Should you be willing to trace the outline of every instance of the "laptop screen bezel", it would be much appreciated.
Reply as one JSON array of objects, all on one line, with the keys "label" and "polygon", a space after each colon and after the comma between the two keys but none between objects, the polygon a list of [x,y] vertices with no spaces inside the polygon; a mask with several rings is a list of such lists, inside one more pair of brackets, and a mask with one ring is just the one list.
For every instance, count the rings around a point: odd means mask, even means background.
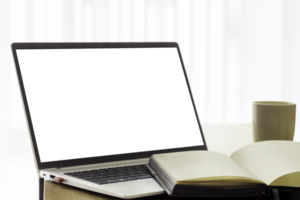
[{"label": "laptop screen bezel", "polygon": [[[12,43],[12,50],[20,89],[22,97],[23,104],[25,112],[30,136],[33,150],[34,151],[36,164],[39,170],[43,169],[52,168],[58,168],[82,165],[94,164],[101,163],[125,160],[148,158],[154,154],[174,152],[182,151],[199,150],[207,150],[207,148],[203,132],[201,126],[196,107],[192,94],[190,86],[180,51],[179,46],[176,42],[150,42],[146,43]],[[141,152],[121,154],[117,155],[101,156],[97,157],[83,158],[59,161],[41,162],[36,140],[28,104],[27,99],[20,68],[18,58],[16,53],[18,49],[63,49],[106,48],[165,48],[168,47],[173,47],[177,48],[178,53],[187,85],[197,121],[199,128],[200,133],[203,140],[203,145],[160,150]],[[56,145],[54,140],[54,148],[59,148],[59,143]]]}]

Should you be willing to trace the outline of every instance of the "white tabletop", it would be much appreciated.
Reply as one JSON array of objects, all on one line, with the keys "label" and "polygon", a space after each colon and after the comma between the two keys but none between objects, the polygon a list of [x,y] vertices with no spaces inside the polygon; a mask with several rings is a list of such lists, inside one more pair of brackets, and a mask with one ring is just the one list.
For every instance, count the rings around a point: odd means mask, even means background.
[{"label": "white tabletop", "polygon": [[208,125],[202,125],[202,127],[205,139],[207,144],[208,150],[212,151],[216,151],[224,153],[228,155],[230,155],[236,150],[240,148],[249,144],[253,143],[252,129],[252,125],[250,124],[232,124],[226,125],[222,124],[218,125],[214,124],[215,125],[210,125],[206,124]]},{"label": "white tabletop", "polygon": [[[252,124],[211,124],[213,125],[207,124],[203,124],[202,127],[203,132],[207,146],[208,151],[216,151],[224,153],[229,156],[236,150],[242,147],[252,143],[255,141],[253,139]],[[300,134],[295,133],[294,140],[295,141],[300,142]]]}]

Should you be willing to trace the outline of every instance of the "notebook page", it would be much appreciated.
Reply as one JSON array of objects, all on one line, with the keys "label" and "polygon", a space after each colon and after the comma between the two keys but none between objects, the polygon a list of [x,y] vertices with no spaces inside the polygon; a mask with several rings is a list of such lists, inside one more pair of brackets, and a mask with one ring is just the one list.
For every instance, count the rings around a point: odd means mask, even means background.
[{"label": "notebook page", "polygon": [[300,149],[300,142],[284,141],[277,141],[267,141],[254,143],[240,149],[234,152],[230,157],[245,167],[261,180],[269,185],[278,178],[284,175],[297,172],[300,172],[300,161],[299,157]]},{"label": "notebook page", "polygon": [[186,152],[182,152],[163,154],[159,154],[153,155],[154,159],[158,163],[160,167],[164,169],[172,179],[176,182],[189,180],[189,181],[210,180],[215,180],[219,177],[225,177],[235,179],[239,179],[239,177],[243,177],[246,179],[258,179],[246,169],[241,166],[232,159],[226,155],[221,153],[208,151],[188,151]]}]

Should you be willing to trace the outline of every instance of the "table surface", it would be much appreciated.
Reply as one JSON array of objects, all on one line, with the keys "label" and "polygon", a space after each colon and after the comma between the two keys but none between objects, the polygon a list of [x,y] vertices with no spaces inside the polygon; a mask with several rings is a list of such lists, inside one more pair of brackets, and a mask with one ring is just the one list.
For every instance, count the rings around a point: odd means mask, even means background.
[{"label": "table surface", "polygon": [[[202,125],[205,139],[207,144],[208,150],[221,152],[230,155],[236,150],[246,145],[253,143],[252,130],[252,126],[249,124],[240,124],[236,125]],[[44,187],[44,199],[47,200],[112,200],[116,200],[120,198],[118,198],[105,195],[88,191],[70,186],[59,184],[54,183],[51,181],[46,180]],[[300,199],[300,195],[297,193],[288,193],[280,192],[280,199]],[[165,195],[160,195],[142,198],[139,199],[147,200],[156,199],[161,200],[166,199],[180,199],[178,198],[172,198]],[[238,198],[234,198],[235,200],[244,199],[255,200],[266,199],[273,199],[273,197],[261,196],[262,197]],[[218,199],[219,198],[206,198],[210,200]],[[205,197],[200,199],[206,199]]]}]

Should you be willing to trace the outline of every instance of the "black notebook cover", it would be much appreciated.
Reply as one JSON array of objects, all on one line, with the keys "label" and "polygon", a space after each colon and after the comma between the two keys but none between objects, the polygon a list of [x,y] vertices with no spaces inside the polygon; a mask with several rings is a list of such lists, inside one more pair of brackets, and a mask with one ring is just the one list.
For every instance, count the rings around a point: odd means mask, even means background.
[{"label": "black notebook cover", "polygon": [[[211,195],[185,195],[175,194],[172,192],[166,187],[165,186],[160,179],[155,173],[154,175],[153,175],[155,179],[158,183],[166,192],[169,196],[176,197],[189,197],[193,198],[198,197],[245,197],[256,196],[260,196],[264,194],[260,193],[259,193],[251,195],[226,195],[222,194],[218,195],[219,194]],[[265,195],[269,195],[271,193],[268,191],[266,191]],[[267,190],[272,189],[268,187]]]},{"label": "black notebook cover", "polygon": [[[247,195],[216,195],[205,195],[207,196],[199,195],[185,195],[175,194],[172,192],[166,187],[165,186],[160,179],[156,174],[153,174],[154,177],[156,181],[166,192],[169,196],[174,197],[241,197],[258,196],[263,195],[270,196],[272,192],[273,194],[278,196],[278,193],[274,193],[273,189],[280,191],[293,192],[299,192],[300,194],[300,188],[286,187],[276,187],[270,186],[266,188],[265,192],[259,194]],[[279,197],[278,198],[279,200]]]}]

